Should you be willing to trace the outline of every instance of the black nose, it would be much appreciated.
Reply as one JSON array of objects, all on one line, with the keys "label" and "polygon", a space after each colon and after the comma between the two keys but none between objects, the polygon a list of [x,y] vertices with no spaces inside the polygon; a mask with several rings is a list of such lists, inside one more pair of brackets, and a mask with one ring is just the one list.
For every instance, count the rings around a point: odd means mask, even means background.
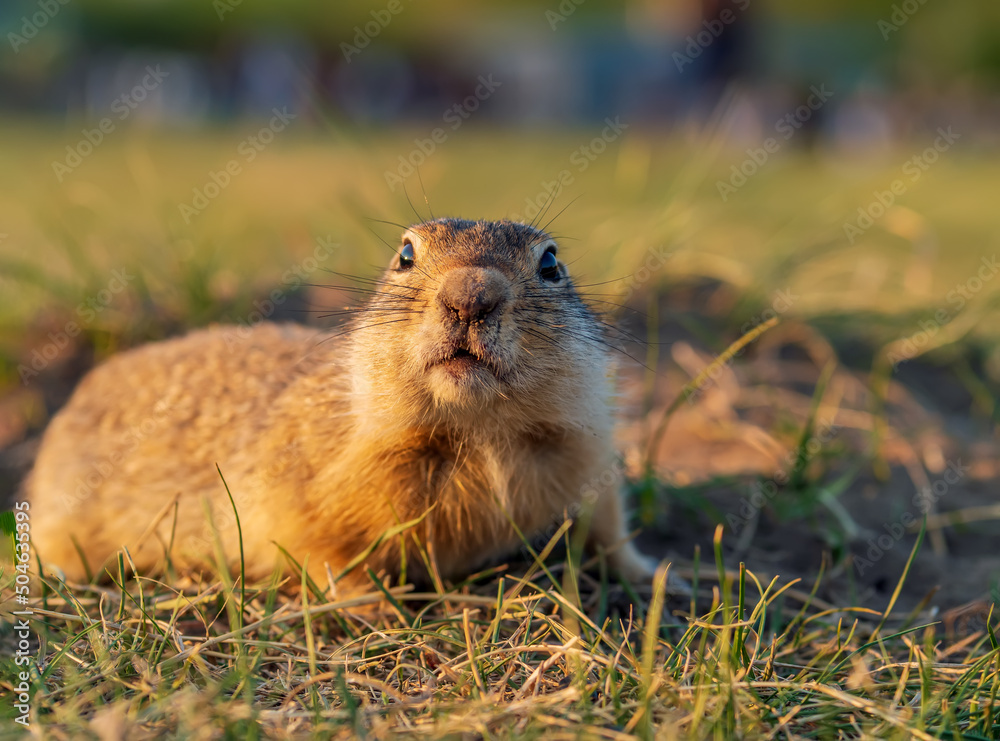
[{"label": "black nose", "polygon": [[506,298],[506,287],[504,279],[493,271],[478,269],[462,269],[451,271],[442,284],[438,294],[438,300],[444,309],[456,322],[468,325],[484,322],[497,315]]}]

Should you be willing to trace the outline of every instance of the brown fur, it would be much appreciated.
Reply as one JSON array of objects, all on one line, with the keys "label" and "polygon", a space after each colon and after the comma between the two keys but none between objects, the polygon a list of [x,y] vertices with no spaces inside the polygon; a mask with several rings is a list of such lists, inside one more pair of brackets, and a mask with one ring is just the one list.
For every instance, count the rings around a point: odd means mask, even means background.
[{"label": "brown fur", "polygon": [[[370,567],[396,574],[405,547],[410,575],[426,576],[414,542],[429,543],[441,575],[451,578],[516,547],[519,540],[508,518],[527,536],[538,534],[591,499],[595,508],[592,543],[614,550],[611,563],[629,579],[648,577],[650,564],[627,543],[612,449],[609,363],[600,341],[599,325],[577,295],[562,263],[556,283],[539,277],[539,260],[554,244],[548,236],[521,223],[436,220],[409,229],[403,237],[414,245],[415,264],[406,270],[396,258],[346,332],[267,324],[249,328],[216,327],[122,353],[91,372],[48,428],[29,485],[37,554],[75,579],[84,574],[72,535],[95,571],[106,564],[125,545],[141,571],[160,569],[169,543],[174,564],[192,568],[210,560],[214,548],[205,508],[221,535],[232,569],[238,566],[237,528],[215,464],[219,464],[238,507],[249,579],[272,573],[279,543],[326,585],[325,563],[335,574],[390,527],[424,516],[423,521],[406,534],[389,539],[367,559]],[[348,578],[347,585],[361,586],[364,573]]]}]

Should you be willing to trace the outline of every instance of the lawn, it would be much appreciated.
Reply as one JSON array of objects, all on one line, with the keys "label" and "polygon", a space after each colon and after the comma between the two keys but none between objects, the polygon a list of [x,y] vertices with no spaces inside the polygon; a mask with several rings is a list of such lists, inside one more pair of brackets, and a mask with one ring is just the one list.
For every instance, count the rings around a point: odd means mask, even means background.
[{"label": "lawn", "polygon": [[[620,327],[609,339],[621,347],[622,451],[645,551],[674,561],[670,571],[692,583],[692,595],[666,593],[661,583],[633,590],[580,550],[569,523],[546,541],[528,544],[515,559],[429,593],[373,579],[371,598],[338,603],[326,586],[288,578],[250,585],[226,573],[140,578],[120,574],[94,585],[64,585],[49,577],[31,604],[30,719],[55,738],[374,737],[567,738],[999,738],[1000,655],[992,606],[1000,597],[997,506],[1000,343],[995,195],[1000,159],[957,146],[928,162],[933,140],[907,142],[877,155],[790,148],[770,158],[744,183],[733,176],[759,142],[733,148],[712,132],[667,138],[637,126],[598,146],[603,127],[531,134],[464,127],[449,135],[411,176],[405,165],[430,131],[358,131],[331,121],[294,122],[272,137],[261,136],[261,123],[194,134],[135,128],[113,132],[86,157],[78,146],[83,126],[9,120],[0,127],[0,414],[0,496],[10,503],[46,422],[87,367],[124,348],[213,322],[253,322],[261,318],[316,322],[349,299],[341,275],[372,276],[391,258],[401,225],[434,215],[533,218],[556,190],[547,217],[581,290]],[[14,734],[17,631],[0,626],[4,730]],[[914,509],[914,491],[934,490],[957,460],[969,471],[929,508]],[[743,351],[717,358],[749,331]],[[267,307],[274,290],[288,301]]]}]

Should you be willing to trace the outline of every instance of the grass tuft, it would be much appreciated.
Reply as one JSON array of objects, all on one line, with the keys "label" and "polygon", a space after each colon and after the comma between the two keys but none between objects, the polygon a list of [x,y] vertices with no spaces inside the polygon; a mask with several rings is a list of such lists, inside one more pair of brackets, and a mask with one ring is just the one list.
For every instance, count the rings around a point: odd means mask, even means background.
[{"label": "grass tuft", "polygon": [[[892,610],[819,609],[811,597],[772,580],[765,585],[744,565],[728,570],[717,547],[715,567],[698,570],[694,597],[708,612],[691,613],[688,597],[677,602],[666,590],[667,567],[658,571],[638,636],[633,606],[598,623],[587,617],[598,603],[622,605],[623,589],[583,576],[573,601],[561,594],[561,577],[572,560],[547,565],[552,578],[534,564],[449,589],[424,592],[388,587],[373,573],[374,593],[338,602],[317,601],[302,572],[300,590],[278,582],[237,585],[221,577],[193,582],[180,591],[155,581],[122,577],[115,590],[48,580],[47,606],[35,608],[41,648],[33,689],[33,717],[56,737],[89,737],[112,714],[128,737],[187,737],[211,730],[225,736],[296,737],[303,734],[327,734],[333,737],[436,737],[477,733],[491,737],[653,738],[667,735],[726,738],[776,734],[808,738],[860,735],[873,738],[999,738],[1000,655],[993,628],[947,648],[935,623],[904,628]],[[244,600],[245,626],[220,620],[238,600]]]}]

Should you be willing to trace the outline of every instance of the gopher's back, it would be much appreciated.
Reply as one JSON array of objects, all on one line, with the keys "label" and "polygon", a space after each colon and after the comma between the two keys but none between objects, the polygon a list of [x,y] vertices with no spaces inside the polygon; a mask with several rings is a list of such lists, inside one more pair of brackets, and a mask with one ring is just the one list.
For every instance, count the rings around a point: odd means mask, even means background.
[{"label": "gopher's back", "polygon": [[[72,540],[99,561],[124,544],[130,546],[140,569],[163,555],[163,545],[136,542],[175,499],[184,515],[179,522],[179,535],[204,525],[202,498],[228,500],[215,466],[218,462],[228,480],[242,480],[253,471],[259,445],[266,436],[268,416],[284,389],[315,363],[316,349],[322,338],[320,331],[292,325],[261,324],[252,328],[220,327],[197,331],[180,338],[147,345],[112,358],[85,377],[66,406],[55,416],[46,432],[27,489],[32,507],[32,536],[42,561],[58,564],[72,577],[83,576],[83,566]],[[93,571],[104,564],[90,562]]]}]

